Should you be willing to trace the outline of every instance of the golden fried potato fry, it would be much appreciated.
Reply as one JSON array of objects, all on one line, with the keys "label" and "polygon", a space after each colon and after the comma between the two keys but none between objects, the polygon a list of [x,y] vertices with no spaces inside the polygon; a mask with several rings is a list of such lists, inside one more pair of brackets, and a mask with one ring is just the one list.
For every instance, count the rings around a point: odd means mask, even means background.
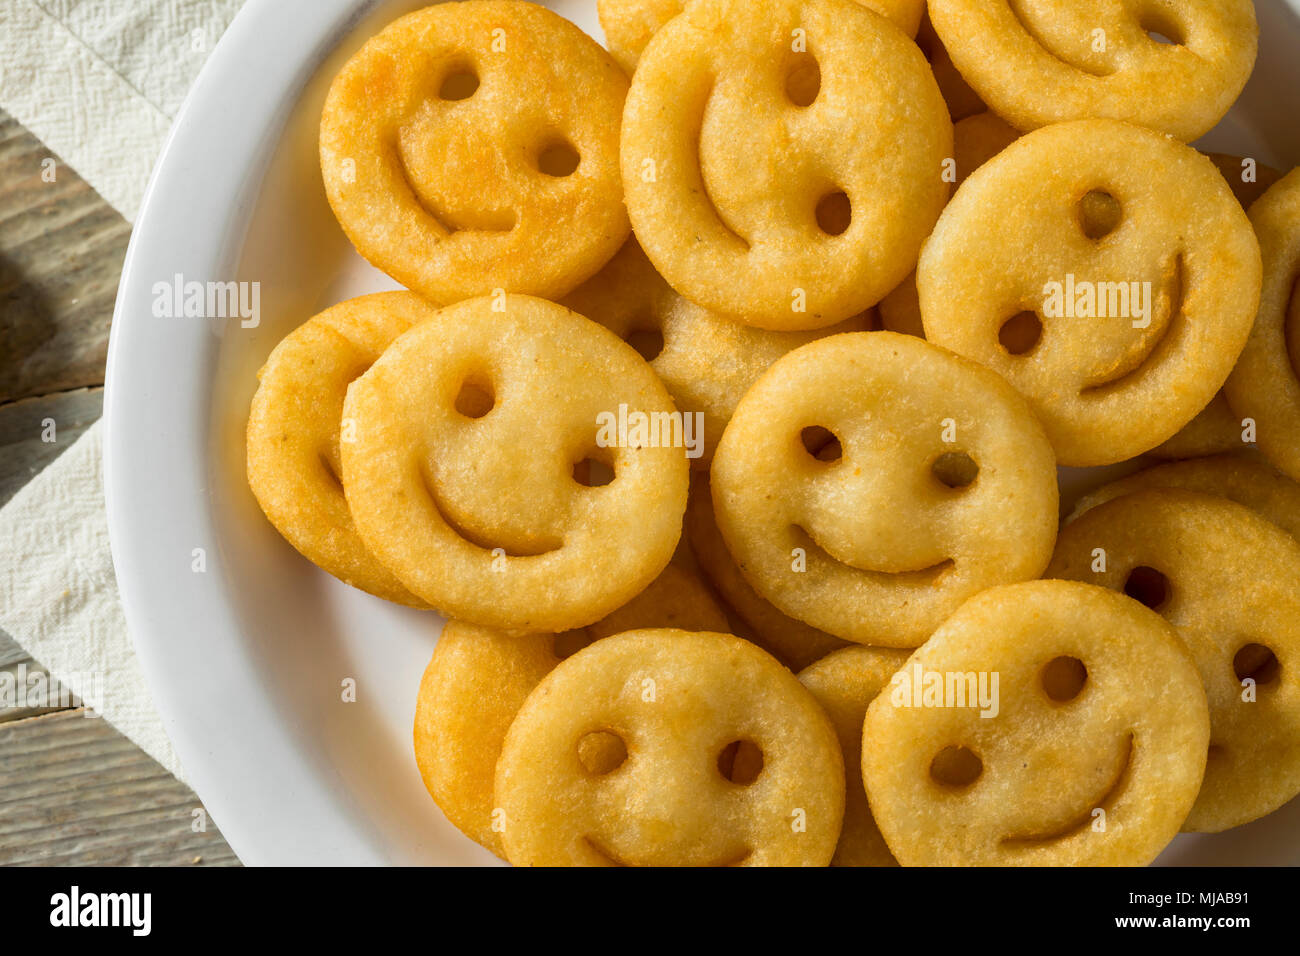
[{"label": "golden fried potato fry", "polygon": [[852,646],[833,652],[800,672],[798,677],[830,717],[840,741],[846,772],[846,790],[844,823],[832,866],[892,866],[897,865],[873,819],[862,780],[862,743],[863,725],[868,705],[883,691],[888,692],[890,679],[909,658],[909,651],[859,646]]},{"label": "golden fried potato fry", "polygon": [[[603,639],[557,665],[529,696],[509,730],[497,768],[495,796],[504,814],[503,840],[508,860],[517,865],[656,866],[790,865],[825,866],[831,860],[840,830],[844,803],[843,762],[834,729],[814,699],[785,667],[753,644],[728,634],[659,629],[633,631]],[[757,751],[742,760],[740,748]]]},{"label": "golden fried potato fry", "polygon": [[757,592],[788,615],[852,642],[897,647],[917,647],[963,600],[992,585],[1038,577],[1050,558],[1059,517],[1056,472],[1050,444],[1024,399],[995,373],[913,337],[882,331],[834,336],[805,345],[776,362],[741,401],[717,449],[710,478],[717,523],[740,571]]},{"label": "golden fried potato fry", "polygon": [[1126,593],[1157,611],[1174,625],[1195,660],[1209,700],[1211,728],[1204,784],[1184,827],[1191,831],[1218,832],[1267,815],[1300,793],[1300,592],[1300,542],[1253,510],[1223,498],[1172,488],[1154,488],[1123,495],[1094,507],[1064,527],[1048,575],[1099,584]]},{"label": "golden fried potato fry", "polygon": [[1263,461],[1243,456],[1222,455],[1161,464],[1101,486],[1083,497],[1077,502],[1067,522],[1075,520],[1089,510],[1119,496],[1151,488],[1176,488],[1228,498],[1253,510],[1300,540],[1300,484],[1281,474]]},{"label": "golden fried potato fry", "polygon": [[269,520],[300,553],[337,578],[385,599],[417,607],[428,606],[408,591],[368,550],[357,533],[341,484],[340,430],[345,394],[349,384],[365,372],[393,340],[413,325],[432,316],[434,309],[412,293],[398,292],[365,296],[334,305],[297,328],[277,345],[258,374],[259,386],[253,398],[247,429],[247,476],[251,489]]},{"label": "golden fried potato fry", "polygon": [[504,859],[500,836],[502,823],[494,798],[494,773],[507,730],[530,692],[562,660],[599,639],[637,628],[672,628],[689,631],[726,631],[726,616],[699,578],[675,564],[669,564],[648,588],[623,607],[590,627],[556,634],[515,634],[454,621],[447,622],[422,679],[417,700],[413,737],[416,760],[428,791],[450,821],[466,835]]},{"label": "golden fried potato fry", "polygon": [[[610,52],[629,75],[633,74],[642,51],[657,31],[670,20],[681,13],[691,0],[597,0],[597,12]],[[910,36],[916,35],[924,10],[924,0],[857,0],[867,8],[883,15]]]},{"label": "golden fried potato fry", "polygon": [[996,370],[1028,398],[1046,428],[1061,464],[1083,466],[1125,461],[1169,439],[1207,405],[1226,378],[1249,333],[1260,284],[1259,248],[1249,223],[1212,161],[1167,136],[1112,120],[1085,120],[1046,127],[1025,135],[969,176],[945,209],[919,260],[917,281],[927,339]]},{"label": "golden fried potato fry", "polygon": [[603,327],[546,300],[510,295],[466,301],[443,309],[401,337],[349,388],[343,415],[355,421],[355,441],[342,443],[343,484],[359,533],[371,551],[411,591],[456,619],[491,627],[530,631],[559,631],[592,623],[629,601],[662,571],[678,545],[690,474],[682,447],[640,444],[653,434],[604,435],[601,420],[624,408],[648,416],[674,416],[672,400],[652,370],[634,350]]},{"label": "golden fried potato fry", "polygon": [[1237,98],[1253,70],[1258,44],[1258,29],[1252,0],[1219,0],[1191,3],[1132,3],[1127,0],[930,0],[927,10],[934,27],[961,74],[993,110],[1021,130],[1082,118],[1112,118],[1159,130],[1189,143],[1215,126]]},{"label": "golden fried potato fry", "polygon": [[1263,290],[1250,336],[1224,391],[1234,412],[1255,422],[1259,448],[1276,466],[1292,478],[1300,481],[1300,379],[1296,370],[1300,367],[1300,294],[1296,276],[1300,275],[1300,168],[1295,169],[1273,186],[1250,209],[1250,219],[1258,236],[1263,258]]},{"label": "golden fried potato fry", "polygon": [[784,331],[830,327],[873,306],[905,277],[948,194],[939,172],[953,145],[945,103],[921,52],[903,33],[853,0],[697,0],[656,34],[636,67],[623,118],[621,155],[626,203],[640,244],[672,288],[703,307],[762,328]]},{"label": "golden fried potato fry", "polygon": [[989,589],[968,601],[936,631],[870,705],[863,729],[862,761],[865,787],[876,822],[895,856],[906,865],[1144,865],[1152,861],[1178,832],[1201,786],[1211,725],[1197,670],[1172,627],[1136,602],[1098,587],[1063,581],[1037,581]]},{"label": "golden fried potato fry", "polygon": [[336,76],[326,101],[320,129],[320,160],[328,199],[341,226],[362,256],[409,288],[442,305],[502,289],[553,298],[561,296],[595,273],[618,249],[629,233],[618,166],[619,124],[627,89],[627,77],[611,57],[575,25],[539,5],[510,0],[470,0],[432,5],[398,19],[366,43]]}]

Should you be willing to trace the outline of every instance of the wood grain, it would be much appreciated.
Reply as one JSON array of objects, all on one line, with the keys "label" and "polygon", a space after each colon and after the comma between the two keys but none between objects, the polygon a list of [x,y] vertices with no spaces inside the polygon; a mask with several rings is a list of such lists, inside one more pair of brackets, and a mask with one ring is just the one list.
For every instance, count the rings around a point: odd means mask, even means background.
[{"label": "wood grain", "polygon": [[[102,384],[109,330],[118,281],[130,231],[129,224],[70,169],[12,118],[0,111],[0,402]],[[42,164],[54,159],[52,168]]]},{"label": "wood grain", "polygon": [[[193,793],[102,720],[79,708],[0,725],[0,832],[0,865],[25,864],[132,865],[238,865],[237,859]],[[200,822],[207,829],[195,831]]]}]

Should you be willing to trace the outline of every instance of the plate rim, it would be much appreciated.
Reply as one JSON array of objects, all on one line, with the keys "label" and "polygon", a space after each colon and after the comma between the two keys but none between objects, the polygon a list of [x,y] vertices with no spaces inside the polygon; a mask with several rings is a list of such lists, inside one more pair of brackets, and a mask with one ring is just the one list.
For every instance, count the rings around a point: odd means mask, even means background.
[{"label": "plate rim", "polygon": [[[159,394],[178,374],[167,366],[169,355],[195,356],[185,368],[212,368],[218,357],[208,320],[152,317],[153,284],[179,274],[207,281],[234,273],[266,160],[304,85],[352,27],[383,0],[247,0],[215,47],[180,108],[151,175],[125,256],[111,327],[105,379],[103,465],[111,553],[129,634],[152,697],[190,784],[242,862],[252,865],[384,864],[387,856],[375,835],[359,829],[343,798],[314,786],[321,771],[276,710],[272,695],[243,694],[237,708],[219,700],[221,689],[265,683],[241,644],[221,641],[241,629],[224,596],[231,583],[215,554],[202,575],[189,569],[193,548],[220,541],[209,504],[209,392],[199,388]],[[217,725],[199,718],[195,698],[216,703],[225,719]],[[162,456],[175,468],[162,472],[138,466]],[[256,762],[244,758],[244,739],[257,739]],[[191,222],[222,222],[225,231],[191,228]],[[202,686],[189,686],[179,675],[203,673]],[[175,566],[156,563],[160,553],[175,554]],[[205,206],[225,215],[205,219]],[[167,414],[157,415],[158,402],[167,402]],[[239,196],[235,213],[224,202]],[[163,335],[155,323],[172,323]]]}]

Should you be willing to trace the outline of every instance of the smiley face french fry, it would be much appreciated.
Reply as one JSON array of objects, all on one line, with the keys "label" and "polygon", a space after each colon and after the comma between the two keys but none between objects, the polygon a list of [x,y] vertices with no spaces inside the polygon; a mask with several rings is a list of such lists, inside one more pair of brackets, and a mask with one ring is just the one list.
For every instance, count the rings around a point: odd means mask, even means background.
[{"label": "smiley face french fry", "polygon": [[1300,297],[1296,280],[1300,270],[1300,168],[1295,169],[1268,190],[1248,211],[1263,253],[1263,289],[1254,323],[1244,350],[1224,389],[1233,411],[1256,422],[1259,447],[1274,464],[1292,478],[1300,481],[1300,378],[1296,370],[1300,365]]},{"label": "smiley face french fry", "polygon": [[916,278],[927,339],[996,370],[1029,399],[1046,429],[1061,464],[1081,466],[1107,464],[1133,457],[1167,440],[1208,404],[1225,380],[1248,335],[1259,294],[1259,248],[1248,220],[1212,162],[1191,148],[1152,131],[1109,120],[1086,120],[1046,127],[1022,137],[969,176],[948,205],[921,255]]},{"label": "smiley face french fry", "polygon": [[1037,577],[1049,559],[1056,531],[1058,494],[1052,448],[1025,401],[1000,377],[977,365],[913,337],[884,331],[838,335],[811,343],[778,360],[741,401],[719,445],[712,469],[712,492],[717,522],[738,567],[756,591],[787,614],[848,641],[896,647],[917,647],[959,603],[988,586]]},{"label": "smiley face french fry", "polygon": [[[844,806],[843,763],[834,729],[811,695],[790,672],[762,650],[732,635],[659,629],[631,631],[601,640],[558,665],[530,694],[509,731],[497,769],[496,797],[505,817],[503,840],[508,859],[516,865],[658,866],[671,865],[826,865],[834,852]],[[752,749],[753,757],[739,757],[740,748]]]},{"label": "smiley face french fry", "polygon": [[[864,725],[862,755],[864,783],[876,821],[895,855],[903,865],[1146,865],[1179,831],[1201,784],[1210,732],[1206,700],[1195,667],[1172,627],[1136,602],[1098,587],[1058,581],[1039,581],[990,589],[965,603],[908,662],[903,673],[922,678],[882,691],[870,705]],[[973,704],[972,684],[981,679],[997,693]]]},{"label": "smiley face french fry", "polygon": [[[610,52],[630,76],[634,72],[641,53],[655,33],[665,24],[682,12],[691,0],[597,0],[597,10]],[[864,6],[885,16],[911,37],[916,34],[924,11],[924,0],[859,0]]]},{"label": "smiley face french fry", "polygon": [[1076,504],[1066,523],[1075,520],[1094,507],[1126,494],[1153,488],[1177,488],[1226,498],[1250,508],[1300,540],[1300,484],[1281,474],[1264,462],[1243,456],[1220,455],[1158,465],[1106,484],[1083,496]]},{"label": "smiley face french fry", "polygon": [[775,330],[823,329],[872,307],[906,276],[947,195],[940,168],[952,149],[951,127],[943,100],[921,52],[905,34],[852,0],[776,0],[759,4],[741,0],[698,0],[656,34],[639,61],[623,117],[621,156],[627,206],[642,248],[671,286],[696,304],[752,325]]},{"label": "smiley face french fry", "polygon": [[[682,447],[601,446],[600,420],[622,405],[646,415],[674,415],[673,403],[652,370],[632,348],[601,326],[545,300],[514,295],[471,300],[443,309],[399,338],[349,390],[343,414],[355,422],[355,441],[343,444],[343,482],[358,531],[370,549],[413,593],[457,619],[492,627],[532,631],[559,631],[592,623],[630,600],[661,572],[677,546],[688,487],[688,466]],[[591,473],[601,464],[613,472],[603,485]]]},{"label": "smiley face french fry", "polygon": [[398,292],[367,296],[343,302],[306,321],[278,344],[261,370],[247,426],[247,473],[250,486],[266,516],[300,553],[339,579],[388,600],[419,607],[428,606],[408,591],[367,549],[356,531],[341,485],[341,418],[347,387],[363,374],[398,336],[434,313],[434,309],[414,294]]},{"label": "smiley face french fry", "polygon": [[1260,818],[1300,793],[1300,601],[1294,583],[1300,579],[1300,542],[1252,510],[1226,499],[1176,488],[1155,488],[1126,494],[1090,509],[1063,529],[1048,576],[1091,582],[1130,594],[1173,624],[1194,658],[1209,700],[1211,733],[1203,788],[1185,824],[1188,830],[1216,832]]},{"label": "smiley face french fry", "polygon": [[1164,131],[1190,143],[1215,125],[1237,98],[1254,66],[1259,33],[1251,0],[1135,4],[1119,0],[929,0],[929,18],[962,75],[997,113],[1024,131],[1052,123],[1091,117],[1113,118]]},{"label": "smiley face french fry", "polygon": [[504,857],[494,795],[494,773],[508,729],[529,693],[559,662],[601,638],[637,628],[670,628],[689,631],[726,631],[727,618],[698,577],[675,564],[669,564],[648,588],[623,607],[590,627],[557,634],[514,634],[453,621],[447,623],[422,678],[417,700],[413,739],[416,759],[428,791],[449,819],[462,832],[496,854]]},{"label": "smiley face french fry", "polygon": [[496,289],[553,297],[563,295],[599,269],[619,248],[629,231],[618,170],[618,128],[628,80],[613,59],[575,25],[543,7],[514,0],[477,0],[429,6],[396,20],[362,47],[333,80],[321,122],[320,159],[328,199],[342,228],[365,259],[439,305],[490,293]]},{"label": "smiley face french fry", "polygon": [[897,866],[872,816],[862,781],[861,765],[863,725],[868,706],[883,691],[888,692],[890,679],[909,658],[909,651],[854,646],[835,651],[799,672],[799,678],[830,717],[840,741],[846,772],[845,818],[840,838],[831,866]]}]

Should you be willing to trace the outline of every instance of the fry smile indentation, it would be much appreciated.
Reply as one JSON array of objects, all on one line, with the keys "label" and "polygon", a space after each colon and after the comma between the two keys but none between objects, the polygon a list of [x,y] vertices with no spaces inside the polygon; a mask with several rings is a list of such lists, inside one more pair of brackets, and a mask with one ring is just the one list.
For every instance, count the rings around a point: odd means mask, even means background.
[{"label": "fry smile indentation", "polygon": [[449,510],[443,506],[430,476],[424,468],[419,468],[418,472],[421,483],[435,511],[444,524],[464,540],[486,551],[495,551],[499,549],[508,557],[530,557],[543,555],[562,549],[564,540],[548,536],[540,536],[535,545],[521,547],[517,545],[507,548],[499,543],[495,543],[461,525],[451,517]]},{"label": "fry smile indentation", "polygon": [[723,230],[732,236],[748,251],[751,247],[750,241],[740,234],[722,213],[710,192],[704,173],[701,154],[701,141],[703,134],[703,117],[713,93],[712,81],[701,99],[701,104],[698,117],[692,118],[694,124],[692,128],[694,133],[693,144],[694,157],[702,199]]},{"label": "fry smile indentation", "polygon": [[1088,383],[1080,392],[1085,395],[1116,388],[1143,375],[1162,361],[1168,344],[1172,339],[1176,326],[1180,326],[1185,322],[1184,305],[1186,290],[1186,281],[1184,257],[1181,251],[1174,259],[1171,277],[1165,287],[1169,296],[1169,317],[1154,342],[1140,361],[1128,368],[1123,368],[1107,377]]},{"label": "fry smile indentation", "polygon": [[1009,0],[1008,7],[1012,15],[1019,25],[1031,39],[1051,57],[1064,65],[1094,77],[1105,77],[1111,75],[1116,71],[1110,68],[1094,68],[1067,59],[1050,47],[1045,40],[1029,23],[1020,10],[1017,0]]},{"label": "fry smile indentation", "polygon": [[791,526],[802,547],[811,556],[817,556],[826,561],[844,566],[865,574],[878,575],[889,580],[910,584],[920,584],[931,583],[942,574],[955,566],[955,561],[951,558],[945,558],[926,566],[891,570],[863,567],[851,561],[838,557],[826,548],[803,526],[796,524]]},{"label": "fry smile indentation", "polygon": [[493,210],[485,209],[479,214],[482,221],[472,225],[455,222],[447,215],[436,209],[426,196],[416,187],[411,178],[410,172],[402,159],[400,145],[394,146],[395,164],[401,182],[409,190],[413,200],[436,225],[444,231],[447,238],[462,231],[499,232],[506,233],[512,231],[518,224],[518,216],[513,210]]},{"label": "fry smile indentation", "polygon": [[1091,825],[1095,809],[1106,810],[1116,797],[1120,795],[1128,783],[1135,753],[1135,736],[1131,731],[1127,738],[1120,768],[1110,784],[1100,796],[1087,804],[1079,814],[1070,818],[1064,825],[1043,831],[1023,833],[1006,837],[1001,842],[1005,845],[1026,845],[1053,842],[1067,838]]},{"label": "fry smile indentation", "polygon": [[[643,867],[651,865],[631,861],[613,852],[590,835],[586,835],[582,838],[589,848],[615,866],[620,867]],[[697,864],[695,866],[706,868],[731,867],[742,865],[752,854],[752,850],[745,848],[718,858],[714,861]]]}]

